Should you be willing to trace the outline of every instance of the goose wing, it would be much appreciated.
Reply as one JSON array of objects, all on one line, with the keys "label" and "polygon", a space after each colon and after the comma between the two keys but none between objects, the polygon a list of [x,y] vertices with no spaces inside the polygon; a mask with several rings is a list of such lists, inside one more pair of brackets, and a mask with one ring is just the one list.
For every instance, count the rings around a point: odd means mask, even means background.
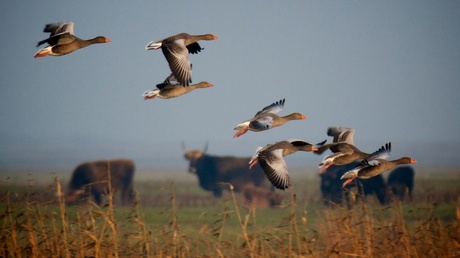
[{"label": "goose wing", "polygon": [[287,165],[282,155],[283,149],[278,149],[274,150],[262,151],[258,153],[258,159],[259,163],[267,177],[270,182],[277,188],[283,190],[287,188],[291,185],[291,180],[287,169]]},{"label": "goose wing", "polygon": [[280,112],[283,108],[284,107],[285,99],[282,99],[282,100],[275,102],[265,107],[260,111],[258,111],[254,117],[256,117],[267,114],[268,113],[276,114]]},{"label": "goose wing", "polygon": [[167,60],[172,73],[179,83],[187,87],[192,81],[191,79],[192,75],[192,65],[189,60],[188,55],[188,50],[184,44],[185,39],[177,39],[170,42],[163,42],[161,48],[164,55]]},{"label": "goose wing", "polygon": [[74,41],[75,41],[76,37],[74,35],[74,23],[72,22],[61,22],[59,23],[55,23],[47,24],[44,29],[43,32],[47,33],[51,33],[50,34],[49,38],[46,39],[39,42],[38,41],[37,47],[47,42],[50,46],[68,44]]}]

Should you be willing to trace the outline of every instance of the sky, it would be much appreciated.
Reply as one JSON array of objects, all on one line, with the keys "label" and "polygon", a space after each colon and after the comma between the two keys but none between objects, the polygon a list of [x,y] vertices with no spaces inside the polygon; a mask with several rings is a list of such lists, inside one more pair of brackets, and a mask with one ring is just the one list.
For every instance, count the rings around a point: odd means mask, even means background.
[{"label": "sky", "polygon": [[[241,156],[251,156],[257,147],[278,141],[297,138],[313,143],[329,139],[325,132],[329,126],[342,126],[355,128],[354,143],[363,151],[372,152],[387,142],[392,141],[391,159],[408,156],[418,160],[417,166],[460,166],[460,115],[460,1],[243,1],[0,1],[2,39],[0,79],[0,171],[15,170],[49,170],[70,171],[82,161],[123,157],[133,159],[139,169],[154,171],[170,167],[186,170],[187,163],[183,158],[182,141],[188,149],[201,149],[208,145],[207,154]],[[171,72],[161,51],[146,51],[145,46],[150,42],[181,33],[218,35],[219,40],[199,42],[204,49],[200,54],[189,56],[193,67],[192,82],[208,81],[214,84],[212,88],[200,89],[175,99],[156,99],[143,101],[142,94],[164,80]],[[35,43],[49,36],[41,31],[47,23],[73,20],[75,33],[80,38],[87,39],[102,35],[112,39],[110,43],[91,46],[62,57],[32,58],[38,50]],[[265,132],[249,132],[234,140],[234,127],[264,107],[281,99],[287,99],[280,116],[300,111],[308,120],[294,121]],[[316,167],[323,157],[308,153],[296,153],[286,158],[289,166]]]}]

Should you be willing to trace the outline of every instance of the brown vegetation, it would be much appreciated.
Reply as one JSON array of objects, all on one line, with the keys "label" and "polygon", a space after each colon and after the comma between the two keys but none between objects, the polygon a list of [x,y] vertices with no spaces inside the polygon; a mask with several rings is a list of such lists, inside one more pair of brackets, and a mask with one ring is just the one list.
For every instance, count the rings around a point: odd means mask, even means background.
[{"label": "brown vegetation", "polygon": [[[137,198],[136,205],[130,208],[114,208],[112,191],[109,192],[108,206],[101,207],[94,204],[79,206],[67,207],[62,197],[52,204],[30,193],[18,194],[8,191],[0,199],[1,214],[0,219],[0,257],[458,257],[460,253],[460,222],[455,214],[460,207],[456,198],[452,198],[458,189],[447,191],[422,190],[416,196],[417,204],[403,204],[399,201],[383,206],[362,203],[350,209],[338,207],[324,208],[320,201],[306,203],[291,187],[286,203],[279,208],[255,209],[241,206],[241,199],[232,191],[222,199],[216,199],[211,203],[201,203],[201,208],[190,208],[186,202],[196,202],[182,193],[183,187],[171,183],[155,191],[167,196],[168,206],[156,210],[140,207],[140,203],[147,203]],[[61,184],[57,178],[48,190],[56,194],[46,196],[62,196]]]}]

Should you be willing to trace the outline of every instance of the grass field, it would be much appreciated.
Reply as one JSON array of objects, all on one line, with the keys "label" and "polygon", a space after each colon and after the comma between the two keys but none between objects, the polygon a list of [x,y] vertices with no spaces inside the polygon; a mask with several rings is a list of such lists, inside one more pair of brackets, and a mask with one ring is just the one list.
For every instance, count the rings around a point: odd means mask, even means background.
[{"label": "grass field", "polygon": [[56,197],[66,188],[66,178],[60,179],[61,175],[49,174],[12,176],[1,179],[0,220],[0,257],[7,257],[460,257],[460,179],[455,171],[452,175],[433,176],[419,176],[416,180],[413,203],[394,202],[383,206],[376,204],[372,197],[350,209],[338,207],[324,208],[319,190],[319,179],[315,177],[298,178],[293,189],[285,192],[283,205],[277,208],[249,209],[242,205],[242,197],[237,193],[227,192],[222,199],[216,199],[208,192],[201,190],[193,179],[179,180],[158,179],[142,173],[136,176],[137,203],[130,207],[119,207],[111,202],[102,208],[92,204],[77,206],[66,206],[61,198]]}]

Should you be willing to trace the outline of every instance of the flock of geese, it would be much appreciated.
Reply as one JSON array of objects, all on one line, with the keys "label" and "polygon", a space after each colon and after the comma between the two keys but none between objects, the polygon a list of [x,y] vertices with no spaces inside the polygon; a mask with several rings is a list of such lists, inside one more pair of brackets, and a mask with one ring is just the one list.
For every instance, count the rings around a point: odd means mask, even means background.
[{"label": "flock of geese", "polygon": [[[321,174],[331,165],[343,165],[360,160],[360,164],[353,169],[345,173],[341,178],[346,180],[343,184],[343,188],[357,178],[367,179],[380,174],[393,168],[398,165],[416,163],[414,159],[407,157],[394,160],[388,160],[391,149],[391,143],[387,143],[375,152],[371,153],[362,152],[353,143],[354,129],[343,127],[329,127],[326,135],[333,137],[332,143],[325,141],[314,145],[300,139],[285,140],[257,148],[256,152],[249,162],[250,169],[258,162],[269,180],[276,188],[284,190],[292,185],[284,157],[298,151],[313,152],[320,155],[328,150],[332,153],[324,157],[319,165]],[[146,91],[143,95],[145,100],[152,99],[156,97],[165,99],[174,98],[190,92],[194,89],[212,87],[210,82],[201,82],[197,84],[192,84],[192,65],[189,59],[189,54],[196,54],[204,50],[197,42],[203,40],[217,40],[217,36],[211,34],[199,35],[191,35],[184,32],[158,41],[152,41],[146,47],[147,51],[161,49],[169,65],[171,73],[164,82],[156,85],[156,89]],[[35,58],[47,56],[60,56],[68,54],[93,44],[112,42],[109,38],[100,36],[87,40],[80,39],[74,35],[74,22],[61,22],[46,25],[43,31],[50,34],[49,38],[38,42],[37,47],[48,42],[47,47],[41,49],[35,54]],[[307,119],[303,114],[295,113],[285,116],[278,116],[279,112],[283,109],[285,100],[283,99],[263,108],[252,118],[240,123],[234,128],[236,132],[234,138],[239,137],[249,131],[259,132],[283,125],[289,121]]]}]

